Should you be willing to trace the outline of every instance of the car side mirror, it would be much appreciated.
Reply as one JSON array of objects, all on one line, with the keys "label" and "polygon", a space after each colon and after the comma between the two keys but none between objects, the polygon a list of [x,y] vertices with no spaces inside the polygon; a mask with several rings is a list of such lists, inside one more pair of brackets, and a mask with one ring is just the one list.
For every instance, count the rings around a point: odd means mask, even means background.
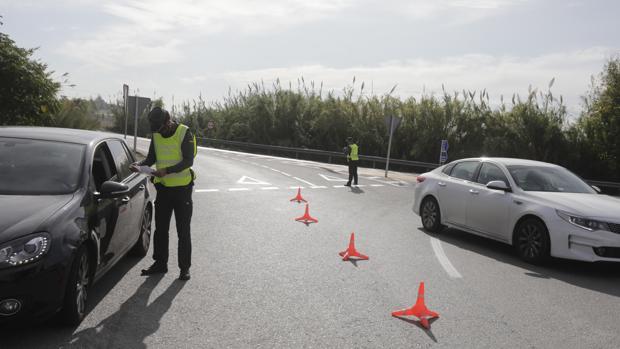
[{"label": "car side mirror", "polygon": [[487,183],[486,187],[493,190],[501,190],[506,192],[510,192],[511,191],[510,187],[508,187],[504,181],[498,180],[494,180],[496,181],[491,181]]},{"label": "car side mirror", "polygon": [[98,193],[98,197],[103,199],[106,198],[115,198],[123,196],[128,194],[130,190],[128,185],[121,183],[113,181],[107,181],[102,184],[100,192]]},{"label": "car side mirror", "polygon": [[591,186],[596,192],[600,194],[602,192],[600,188],[598,186],[592,185]]}]

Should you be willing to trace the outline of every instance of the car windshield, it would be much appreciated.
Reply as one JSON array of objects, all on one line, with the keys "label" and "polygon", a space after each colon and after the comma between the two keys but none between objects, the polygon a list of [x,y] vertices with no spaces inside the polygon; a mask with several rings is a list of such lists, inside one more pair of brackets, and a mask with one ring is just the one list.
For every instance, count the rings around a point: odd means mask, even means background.
[{"label": "car windshield", "polygon": [[564,168],[560,167],[530,166],[518,165],[506,166],[513,179],[520,188],[526,191],[560,192],[567,193],[596,193],[590,186],[577,176]]},{"label": "car windshield", "polygon": [[54,195],[71,193],[77,189],[80,177],[83,155],[85,146],[77,144],[51,141],[0,137],[0,195]]}]

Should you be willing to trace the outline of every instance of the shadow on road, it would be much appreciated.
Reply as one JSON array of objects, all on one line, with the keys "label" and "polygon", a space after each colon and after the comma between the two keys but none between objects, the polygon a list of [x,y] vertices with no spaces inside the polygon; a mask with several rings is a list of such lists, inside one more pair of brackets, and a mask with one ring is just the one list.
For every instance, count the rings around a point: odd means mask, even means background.
[{"label": "shadow on road", "polygon": [[167,313],[174,299],[184,286],[185,282],[176,280],[171,283],[165,291],[149,304],[149,299],[153,290],[164,276],[159,275],[146,278],[133,295],[123,303],[118,311],[102,321],[94,327],[82,330],[74,334],[66,344],[70,347],[85,348],[146,348],[145,339],[159,330],[161,318]]},{"label": "shadow on road", "polygon": [[428,232],[422,228],[418,228],[418,230],[445,243],[492,258],[500,262],[510,264],[525,269],[524,274],[531,277],[546,279],[556,279],[582,288],[620,297],[620,289],[618,285],[620,281],[620,263],[600,262],[591,263],[553,258],[544,265],[532,265],[521,260],[516,254],[512,246],[454,229],[448,228],[436,234]]},{"label": "shadow on road", "polygon": [[[404,317],[396,316],[396,318],[405,322],[415,325],[424,331],[434,342],[438,343],[438,342],[434,334],[433,334],[431,329],[427,329],[423,326],[421,324],[419,320],[415,320]],[[439,319],[437,318],[433,318],[428,320],[429,324],[432,328],[432,323]]]},{"label": "shadow on road", "polygon": [[358,187],[352,186],[351,188],[350,186],[350,191],[355,194],[363,194],[364,192],[363,190]]}]

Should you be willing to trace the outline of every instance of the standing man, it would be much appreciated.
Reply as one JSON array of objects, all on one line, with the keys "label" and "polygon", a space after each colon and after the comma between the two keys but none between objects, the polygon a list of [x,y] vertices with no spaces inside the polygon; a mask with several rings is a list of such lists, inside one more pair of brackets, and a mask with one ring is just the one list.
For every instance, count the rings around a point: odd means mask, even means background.
[{"label": "standing man", "polygon": [[358,185],[358,178],[357,169],[359,160],[358,153],[358,145],[354,142],[352,137],[348,137],[347,142],[348,146],[345,148],[349,170],[349,177],[348,181],[344,186],[351,186],[352,179],[354,185]]},{"label": "standing man", "polygon": [[[169,226],[172,215],[174,211],[178,237],[178,265],[180,269],[179,280],[185,281],[190,279],[191,253],[191,245],[190,226],[193,207],[192,194],[195,175],[191,167],[197,150],[195,138],[187,126],[172,121],[168,112],[159,107],[155,107],[150,111],[148,118],[152,134],[152,138],[146,159],[134,165],[156,166],[153,182],[157,190],[155,205],[155,219],[154,248],[153,258],[155,262],[147,269],[142,270],[142,275],[153,275],[167,272],[167,266],[169,250]],[[132,165],[132,171],[138,171],[136,167]]]}]

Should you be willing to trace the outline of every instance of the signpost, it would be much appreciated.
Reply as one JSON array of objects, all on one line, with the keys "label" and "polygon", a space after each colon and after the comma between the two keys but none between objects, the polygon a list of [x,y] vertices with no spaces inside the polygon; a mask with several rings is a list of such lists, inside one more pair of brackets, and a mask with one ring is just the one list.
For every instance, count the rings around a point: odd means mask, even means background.
[{"label": "signpost", "polygon": [[[134,153],[137,148],[137,136],[138,120],[138,116],[142,114],[149,106],[151,102],[150,98],[141,97],[137,96],[127,96],[126,103],[126,110],[130,110],[134,112]],[[125,134],[128,133],[126,129]],[[126,120],[126,126],[127,124],[127,118]]]},{"label": "signpost", "polygon": [[448,140],[442,140],[441,143],[440,153],[440,157],[439,161],[440,165],[442,165],[447,161],[448,157],[448,156],[447,152],[449,147]]},{"label": "signpost", "polygon": [[127,105],[128,91],[129,87],[127,84],[123,84],[123,94],[124,112],[125,122],[124,135],[124,139],[126,139],[127,133],[127,126],[128,110]]},{"label": "signpost", "polygon": [[388,147],[386,161],[385,177],[387,178],[388,176],[389,161],[390,157],[392,138],[393,134],[395,130],[398,126],[400,124],[401,118],[396,116],[390,115],[392,116],[387,116],[385,117],[386,127],[388,129],[389,137]]}]

